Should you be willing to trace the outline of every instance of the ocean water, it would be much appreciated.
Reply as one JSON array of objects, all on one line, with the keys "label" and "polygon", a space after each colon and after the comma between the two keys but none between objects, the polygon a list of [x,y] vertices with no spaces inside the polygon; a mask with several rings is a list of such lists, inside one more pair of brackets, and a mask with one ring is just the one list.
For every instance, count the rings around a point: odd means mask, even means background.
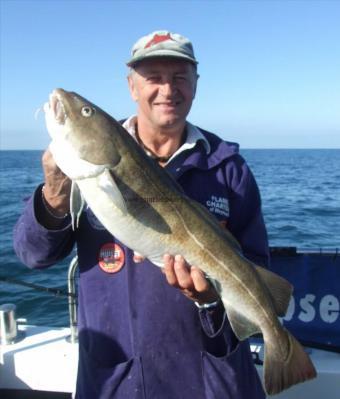
[{"label": "ocean water", "polygon": [[[331,249],[340,248],[340,149],[296,150],[266,150],[244,150],[240,153],[245,157],[255,176],[261,191],[263,211],[267,227],[271,246],[294,246],[301,249]],[[1,281],[5,277],[44,286],[66,290],[67,268],[72,256],[51,268],[38,271],[30,269],[20,263],[12,248],[12,229],[24,206],[24,199],[30,196],[35,188],[43,179],[41,164],[42,151],[0,151],[0,304],[11,302],[17,304],[17,315],[26,319],[31,324],[62,326],[68,325],[67,298]]]}]

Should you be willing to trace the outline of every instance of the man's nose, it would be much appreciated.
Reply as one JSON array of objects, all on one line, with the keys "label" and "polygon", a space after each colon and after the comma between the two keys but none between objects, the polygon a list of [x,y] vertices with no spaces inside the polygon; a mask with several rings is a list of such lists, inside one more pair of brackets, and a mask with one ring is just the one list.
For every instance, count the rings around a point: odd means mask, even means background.
[{"label": "man's nose", "polygon": [[173,81],[167,80],[160,85],[160,92],[163,96],[167,96],[167,97],[171,96],[176,92],[177,88]]}]

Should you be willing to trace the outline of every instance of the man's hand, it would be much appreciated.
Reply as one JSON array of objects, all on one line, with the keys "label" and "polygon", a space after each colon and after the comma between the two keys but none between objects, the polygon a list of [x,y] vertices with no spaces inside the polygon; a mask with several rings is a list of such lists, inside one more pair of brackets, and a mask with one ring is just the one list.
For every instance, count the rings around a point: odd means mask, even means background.
[{"label": "man's hand", "polygon": [[[187,298],[200,304],[215,302],[220,298],[213,286],[205,276],[202,270],[197,267],[188,265],[183,257],[180,255],[172,256],[167,254],[163,256],[164,266],[161,271],[164,273],[168,283],[172,286],[179,289]],[[140,262],[145,259],[135,252],[134,257],[134,262]]]},{"label": "man's hand", "polygon": [[181,255],[171,256],[167,254],[163,256],[164,264],[163,271],[169,284],[174,287],[178,288],[185,296],[194,301],[200,304],[216,302],[219,298],[219,297],[214,287],[205,276],[202,270],[195,266],[189,266]]},{"label": "man's hand", "polygon": [[56,164],[53,158],[52,154],[48,148],[44,153],[42,157],[42,162],[45,179],[44,190],[43,192],[44,198],[50,208],[51,212],[57,216],[62,216],[69,212],[69,208],[71,185],[71,181],[59,168]]}]

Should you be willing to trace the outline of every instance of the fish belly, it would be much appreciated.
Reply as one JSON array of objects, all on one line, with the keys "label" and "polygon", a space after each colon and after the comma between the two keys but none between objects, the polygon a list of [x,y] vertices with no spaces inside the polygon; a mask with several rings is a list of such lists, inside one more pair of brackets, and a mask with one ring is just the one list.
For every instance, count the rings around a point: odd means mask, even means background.
[{"label": "fish belly", "polygon": [[77,180],[77,184],[87,204],[98,219],[111,234],[125,245],[131,249],[146,257],[158,266],[163,266],[162,258],[165,253],[174,253],[174,249],[170,242],[170,227],[164,222],[163,231],[157,231],[151,226],[145,225],[142,214],[139,214],[139,219],[129,213],[122,212],[115,204],[111,196],[100,187],[100,182],[98,177]]}]

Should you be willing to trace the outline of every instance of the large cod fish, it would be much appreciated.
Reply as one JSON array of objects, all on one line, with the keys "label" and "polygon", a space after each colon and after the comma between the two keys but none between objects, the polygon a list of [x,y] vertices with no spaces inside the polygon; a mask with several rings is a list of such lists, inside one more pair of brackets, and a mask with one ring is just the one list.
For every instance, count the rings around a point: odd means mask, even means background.
[{"label": "large cod fish", "polygon": [[281,325],[277,317],[285,314],[293,288],[286,280],[260,267],[254,265],[244,257],[238,244],[229,232],[222,228],[211,214],[202,206],[185,195],[174,180],[160,167],[151,160],[119,123],[101,109],[75,93],[55,89],[44,107],[47,127],[52,140],[50,148],[57,165],[73,182],[71,193],[71,212],[76,226],[84,200],[107,230],[123,243],[160,267],[165,253],[182,255],[189,264],[197,265],[212,279],[216,280],[220,295],[233,330],[238,339],[243,340],[256,333],[262,333],[265,344],[264,371],[264,386],[267,394],[276,394],[292,385],[316,377],[316,372],[310,359],[296,339]]}]

